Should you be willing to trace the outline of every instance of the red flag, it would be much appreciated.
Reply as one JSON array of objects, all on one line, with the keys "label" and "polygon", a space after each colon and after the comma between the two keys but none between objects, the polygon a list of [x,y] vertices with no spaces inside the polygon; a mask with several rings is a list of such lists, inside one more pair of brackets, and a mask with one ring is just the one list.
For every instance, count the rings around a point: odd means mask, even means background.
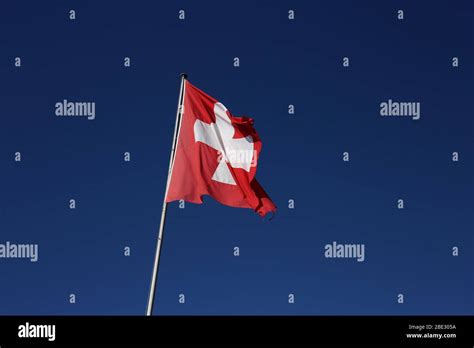
[{"label": "red flag", "polygon": [[186,80],[184,91],[184,105],[177,143],[176,151],[166,202],[184,199],[183,200],[194,203],[202,203],[202,195],[209,195],[222,204],[234,207],[251,208],[262,216],[269,212],[274,212],[276,207],[255,178],[257,163],[261,148],[261,142],[253,126],[253,120],[245,117],[235,117],[219,102],[194,86]]}]

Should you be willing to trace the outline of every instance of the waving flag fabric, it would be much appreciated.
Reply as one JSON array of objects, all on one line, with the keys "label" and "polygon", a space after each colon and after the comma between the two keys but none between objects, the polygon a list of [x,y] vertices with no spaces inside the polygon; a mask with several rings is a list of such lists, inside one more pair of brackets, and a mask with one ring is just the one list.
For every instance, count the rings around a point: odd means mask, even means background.
[{"label": "waving flag fabric", "polygon": [[234,207],[251,208],[262,216],[269,212],[274,212],[277,208],[255,178],[258,160],[262,145],[259,137],[253,126],[253,120],[245,117],[234,117],[224,105],[194,86],[186,80],[183,107],[175,157],[172,169],[172,174],[166,200],[168,202],[182,199],[194,203],[202,203],[202,195],[209,195],[222,204]]}]

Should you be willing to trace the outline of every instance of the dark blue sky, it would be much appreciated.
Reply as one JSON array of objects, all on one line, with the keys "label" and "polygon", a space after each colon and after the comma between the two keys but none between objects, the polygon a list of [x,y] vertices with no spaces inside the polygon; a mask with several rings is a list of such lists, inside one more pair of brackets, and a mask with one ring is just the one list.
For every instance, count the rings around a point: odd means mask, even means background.
[{"label": "dark blue sky", "polygon": [[[4,2],[0,6],[0,146],[0,243],[39,243],[39,260],[0,259],[0,314],[141,314],[145,312],[175,116],[180,72],[187,72],[192,83],[227,106],[233,114],[251,116],[264,144],[256,177],[280,209],[273,221],[264,221],[250,210],[221,206],[209,197],[203,205],[187,204],[184,210],[170,203],[158,283],[154,314],[473,314],[473,171],[473,1],[335,1],[168,1],[95,1]],[[54,104],[63,100],[96,102],[96,120],[56,117]],[[421,119],[380,117],[379,104],[389,100],[421,103]],[[324,246],[331,242],[365,244],[365,261],[324,258]],[[398,198],[405,199],[405,210],[396,209]],[[22,57],[22,68],[14,68],[14,57]],[[123,57],[131,57],[131,68],[123,68]],[[350,57],[350,68],[342,67],[342,57]],[[122,161],[125,151],[131,152],[131,163]],[[295,9],[295,21],[288,20],[288,9]],[[342,152],[350,152],[350,162],[342,162]],[[123,247],[131,246],[131,257],[123,256]],[[178,20],[179,9],[186,10],[186,20]],[[20,164],[13,161],[17,150],[23,155]],[[76,199],[77,209],[69,210],[69,199]],[[288,293],[296,294],[295,304],[288,304]],[[397,9],[404,10],[405,20],[397,20]],[[186,304],[177,303],[180,292],[186,295]],[[233,246],[240,246],[240,257],[233,257]],[[76,294],[76,304],[68,304],[70,293]],[[233,67],[233,57],[240,57],[240,68]],[[452,68],[452,57],[459,57],[459,67]],[[288,115],[288,104],[295,105],[295,115]],[[459,257],[452,256],[452,246],[459,246]],[[451,160],[453,151],[459,152],[459,163]],[[69,20],[70,9],[76,10],[76,20]],[[295,200],[295,209],[288,209],[288,199]],[[396,303],[401,292],[406,303]]]}]

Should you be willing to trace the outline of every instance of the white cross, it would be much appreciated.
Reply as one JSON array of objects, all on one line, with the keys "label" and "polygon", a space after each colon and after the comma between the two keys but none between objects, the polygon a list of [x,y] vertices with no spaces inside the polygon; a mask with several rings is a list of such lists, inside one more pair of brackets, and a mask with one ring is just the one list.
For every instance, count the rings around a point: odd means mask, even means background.
[{"label": "white cross", "polygon": [[221,153],[222,157],[215,172],[212,177],[212,180],[231,185],[237,185],[226,163],[227,162],[234,168],[242,168],[249,172],[253,159],[254,142],[251,135],[243,138],[233,139],[235,130],[227,113],[226,107],[220,103],[214,104],[214,111],[216,119],[216,123],[206,123],[196,119],[194,126],[194,134],[196,142],[201,142],[213,148]]}]

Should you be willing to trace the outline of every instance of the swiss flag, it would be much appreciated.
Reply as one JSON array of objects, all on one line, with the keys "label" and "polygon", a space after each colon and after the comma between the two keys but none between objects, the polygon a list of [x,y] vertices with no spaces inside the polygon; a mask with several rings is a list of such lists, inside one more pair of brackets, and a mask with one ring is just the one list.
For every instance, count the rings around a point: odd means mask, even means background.
[{"label": "swiss flag", "polygon": [[181,118],[174,161],[172,165],[172,173],[166,198],[166,202],[178,200],[183,200],[194,203],[202,203],[202,195],[209,195],[222,204],[234,207],[251,208],[262,216],[269,212],[275,212],[277,208],[255,178],[257,163],[262,144],[253,126],[253,120],[249,118],[232,116],[225,106],[185,80],[184,91],[184,107]]}]

